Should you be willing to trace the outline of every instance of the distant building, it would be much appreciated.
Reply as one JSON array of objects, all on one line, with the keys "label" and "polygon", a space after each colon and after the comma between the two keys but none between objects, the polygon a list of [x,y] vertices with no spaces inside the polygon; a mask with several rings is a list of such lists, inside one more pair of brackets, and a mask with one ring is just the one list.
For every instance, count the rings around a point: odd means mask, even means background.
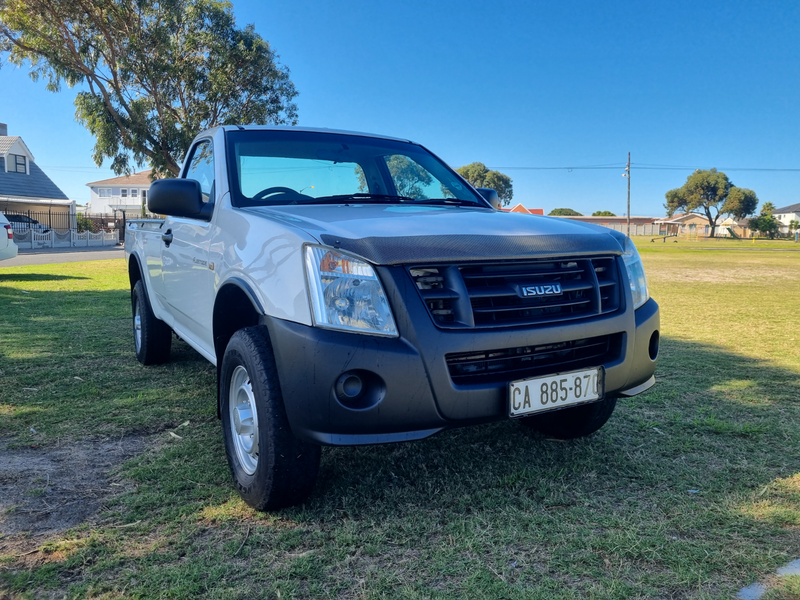
[{"label": "distant building", "polygon": [[800,221],[800,203],[799,203],[775,209],[772,213],[774,217],[781,225],[781,231],[784,232],[788,231],[788,228],[791,221]]},{"label": "distant building", "polygon": [[41,215],[43,213],[74,213],[75,205],[42,170],[35,162],[34,156],[20,136],[8,136],[7,124],[0,123],[0,212],[13,214],[18,213]]},{"label": "distant building", "polygon": [[[580,221],[608,227],[608,226],[616,224],[627,224],[627,216],[558,216],[561,218]],[[653,224],[659,217],[631,216],[629,222],[633,225]]]},{"label": "distant building", "polygon": [[[662,218],[654,222],[662,226],[671,234],[681,237],[685,236],[692,237],[709,237],[711,228],[706,217],[696,213],[679,213],[669,217]],[[749,237],[750,233],[748,226],[749,219],[737,220],[730,217],[718,220],[714,235],[716,237]]]},{"label": "distant building", "polygon": [[147,207],[147,196],[152,182],[150,178],[151,169],[137,173],[98,181],[86,184],[90,189],[91,195],[87,211],[93,214],[109,214],[117,210],[122,210],[141,213],[143,206]]}]

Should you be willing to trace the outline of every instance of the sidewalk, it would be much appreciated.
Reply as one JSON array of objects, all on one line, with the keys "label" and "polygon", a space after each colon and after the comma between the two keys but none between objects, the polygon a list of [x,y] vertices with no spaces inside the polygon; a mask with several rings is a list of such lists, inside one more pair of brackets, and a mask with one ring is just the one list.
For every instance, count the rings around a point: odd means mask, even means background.
[{"label": "sidewalk", "polygon": [[124,259],[124,245],[116,246],[103,246],[60,248],[20,249],[16,258],[0,261],[0,269],[7,267],[56,264],[87,261]]},{"label": "sidewalk", "polygon": [[106,251],[124,251],[124,244],[120,244],[115,246],[94,246],[72,247],[50,247],[33,249],[20,247],[18,251],[18,255],[60,254],[65,253],[76,253]]}]

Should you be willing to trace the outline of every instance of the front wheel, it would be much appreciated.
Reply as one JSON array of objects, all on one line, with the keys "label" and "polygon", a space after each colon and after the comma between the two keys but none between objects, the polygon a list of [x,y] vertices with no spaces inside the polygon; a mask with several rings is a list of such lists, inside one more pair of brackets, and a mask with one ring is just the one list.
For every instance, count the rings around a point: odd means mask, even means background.
[{"label": "front wheel", "polygon": [[320,462],[320,447],[298,440],[290,429],[277,376],[277,371],[266,327],[258,326],[239,330],[232,337],[225,351],[220,372],[220,405],[226,454],[236,487],[245,502],[257,510],[273,510],[302,503],[310,494],[315,484]]},{"label": "front wheel", "polygon": [[601,401],[574,407],[549,412],[519,419],[522,424],[538,431],[547,436],[559,439],[572,439],[587,436],[599,430],[610,418],[615,408],[616,402],[616,397],[609,397]]}]

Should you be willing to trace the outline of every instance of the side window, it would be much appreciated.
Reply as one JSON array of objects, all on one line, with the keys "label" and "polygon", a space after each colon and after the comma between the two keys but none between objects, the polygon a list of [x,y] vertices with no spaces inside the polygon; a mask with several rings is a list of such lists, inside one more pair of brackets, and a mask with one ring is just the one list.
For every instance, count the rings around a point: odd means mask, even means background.
[{"label": "side window", "polygon": [[193,179],[199,182],[201,187],[204,202],[213,201],[214,181],[214,162],[212,144],[210,140],[205,140],[196,145],[191,156],[190,163],[185,175],[185,179]]}]

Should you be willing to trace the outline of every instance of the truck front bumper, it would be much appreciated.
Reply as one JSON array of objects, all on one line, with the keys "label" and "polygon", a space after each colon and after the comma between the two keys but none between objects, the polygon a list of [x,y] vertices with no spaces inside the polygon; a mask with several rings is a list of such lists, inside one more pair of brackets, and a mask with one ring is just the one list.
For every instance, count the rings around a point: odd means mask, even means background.
[{"label": "truck front bumper", "polygon": [[[637,310],[625,310],[615,314],[568,325],[503,330],[447,331],[436,328],[422,302],[415,302],[390,284],[387,288],[401,337],[390,338],[326,330],[268,317],[261,318],[269,330],[288,418],[295,435],[306,441],[326,445],[356,445],[406,441],[427,437],[442,429],[508,419],[509,380],[493,379],[471,383],[455,382],[446,355],[559,343],[566,341],[607,336],[614,341],[616,351],[594,366],[605,367],[605,396],[634,395],[652,386],[657,361],[660,323],[658,304],[651,299]],[[552,373],[570,370],[553,368]]]}]

